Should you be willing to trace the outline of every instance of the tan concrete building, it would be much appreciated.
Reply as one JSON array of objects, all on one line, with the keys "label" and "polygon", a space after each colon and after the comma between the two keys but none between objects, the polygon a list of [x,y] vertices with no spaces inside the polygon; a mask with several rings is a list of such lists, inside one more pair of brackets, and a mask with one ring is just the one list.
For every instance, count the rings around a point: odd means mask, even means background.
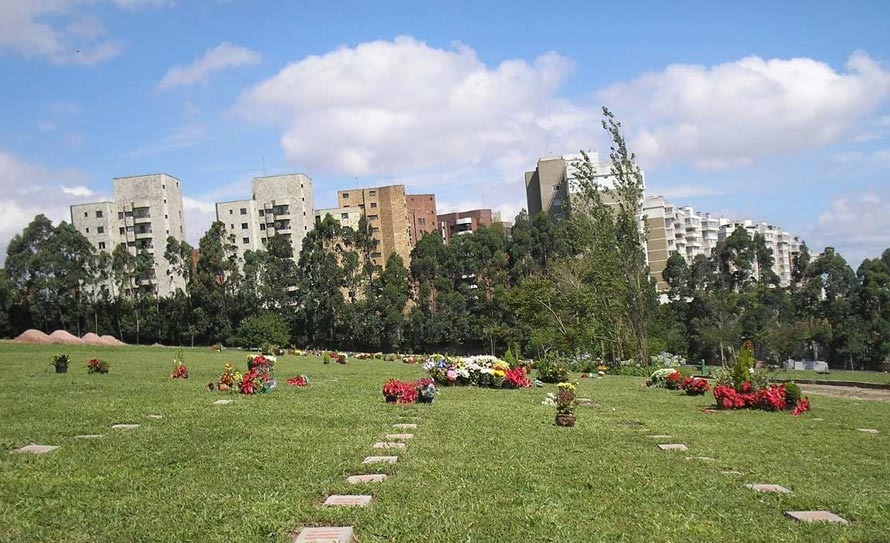
[{"label": "tan concrete building", "polygon": [[253,178],[252,186],[252,199],[246,200],[216,203],[217,220],[223,223],[237,249],[239,260],[243,261],[244,254],[247,250],[255,251],[264,249],[269,239],[277,235],[281,235],[290,242],[296,262],[299,257],[303,239],[315,222],[315,213],[311,179],[303,174],[297,173]]},{"label": "tan concrete building", "polygon": [[453,237],[474,233],[481,226],[489,226],[493,223],[492,219],[493,215],[491,209],[478,209],[472,210],[438,215],[437,218],[439,232],[445,243],[449,243]]},{"label": "tan concrete building", "polygon": [[131,254],[135,255],[144,250],[154,258],[154,270],[146,276],[138,279],[133,287],[165,297],[185,285],[182,277],[172,273],[165,256],[167,238],[171,236],[178,240],[184,239],[184,224],[181,181],[174,177],[164,173],[147,175],[113,178],[114,201],[74,205],[70,207],[72,225],[86,237],[98,250],[111,254],[118,245],[125,245]]},{"label": "tan concrete building", "polygon": [[383,266],[392,253],[398,254],[406,266],[410,263],[411,239],[407,210],[407,202],[404,184],[387,186],[337,191],[338,208],[358,208],[365,214],[371,228],[372,236],[376,244],[376,249],[371,256],[374,264]]},{"label": "tan concrete building", "polygon": [[[561,156],[545,157],[539,159],[535,170],[524,173],[529,217],[533,217],[542,211],[547,211],[551,218],[564,218],[573,194],[578,193],[578,169],[575,164],[583,160],[581,154]],[[608,189],[614,186],[611,174],[611,167],[609,161],[600,161],[597,151],[589,151],[587,155],[594,167],[594,179],[601,187]]]},{"label": "tan concrete building", "polygon": [[424,234],[437,234],[436,216],[437,218],[435,195],[431,194],[420,194],[416,195],[406,195],[407,211],[409,226],[410,243],[413,248]]}]

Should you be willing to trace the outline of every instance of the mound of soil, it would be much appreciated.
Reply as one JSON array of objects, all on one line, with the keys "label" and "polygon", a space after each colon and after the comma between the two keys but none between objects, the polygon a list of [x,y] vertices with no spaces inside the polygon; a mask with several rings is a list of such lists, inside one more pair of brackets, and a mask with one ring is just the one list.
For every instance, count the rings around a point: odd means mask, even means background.
[{"label": "mound of soil", "polygon": [[79,345],[83,344],[83,340],[80,338],[64,330],[55,330],[50,336],[54,343],[59,343],[67,345]]},{"label": "mound of soil", "polygon": [[151,345],[153,347],[166,347],[165,345],[156,342]]},{"label": "mound of soil", "polygon": [[53,343],[53,339],[48,335],[41,331],[34,329],[28,329],[13,340],[15,343],[28,344],[49,344]]},{"label": "mound of soil", "polygon": [[100,337],[105,343],[105,345],[112,346],[125,346],[126,344],[116,338],[112,335],[104,335]]},{"label": "mound of soil", "polygon": [[102,346],[106,345],[105,343],[99,335],[90,332],[86,334],[82,337],[83,344],[93,346]]}]

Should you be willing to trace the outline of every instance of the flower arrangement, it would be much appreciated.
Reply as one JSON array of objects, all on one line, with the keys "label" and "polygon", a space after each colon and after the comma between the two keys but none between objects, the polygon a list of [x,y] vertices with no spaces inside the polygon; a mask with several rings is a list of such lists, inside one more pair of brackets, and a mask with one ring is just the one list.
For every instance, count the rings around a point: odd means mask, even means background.
[{"label": "flower arrangement", "polygon": [[667,388],[667,378],[672,374],[679,374],[678,370],[671,368],[662,368],[654,371],[646,382],[646,386],[658,388]]},{"label": "flower arrangement", "polygon": [[665,351],[662,351],[655,355],[650,356],[650,365],[663,368],[676,368],[682,365],[686,364],[686,359],[680,355],[676,355]]},{"label": "flower arrangement", "polygon": [[288,385],[293,386],[301,387],[308,386],[309,382],[309,378],[305,375],[302,374],[291,378],[286,381]]},{"label": "flower arrangement", "polygon": [[665,379],[665,388],[672,390],[677,390],[681,389],[684,381],[683,375],[678,371],[674,371],[668,375]]},{"label": "flower arrangement", "polygon": [[421,378],[417,383],[417,389],[418,393],[417,400],[423,403],[432,403],[435,397],[438,393],[434,380],[430,378]]},{"label": "flower arrangement", "polygon": [[743,345],[735,365],[729,372],[721,375],[713,392],[718,408],[724,410],[749,408],[770,411],[779,411],[790,410],[792,415],[796,416],[810,410],[810,403],[807,397],[801,397],[800,388],[795,383],[781,384],[769,384],[762,372],[755,372],[754,367],[753,343],[746,341]]},{"label": "flower arrangement", "polygon": [[55,373],[67,373],[68,368],[70,360],[70,356],[65,353],[51,357],[51,361],[52,359],[51,365],[55,366]]},{"label": "flower arrangement", "polygon": [[548,393],[546,398],[542,401],[542,405],[556,408],[556,424],[560,426],[574,426],[575,422],[574,410],[577,404],[575,384],[567,382],[558,383],[556,393]]},{"label": "flower arrangement", "polygon": [[[680,389],[684,390],[687,395],[692,396],[703,395],[710,390],[710,386],[706,380],[698,377],[687,377],[681,382]],[[677,375],[680,373],[678,372],[671,375]]]},{"label": "flower arrangement", "polygon": [[565,382],[568,377],[568,368],[565,363],[552,354],[546,354],[536,361],[534,366],[538,373],[538,379],[546,383],[556,383]]},{"label": "flower arrangement", "polygon": [[247,363],[248,371],[243,374],[233,368],[232,364],[225,364],[223,373],[218,380],[218,390],[223,391],[237,391],[243,394],[267,393],[276,387],[273,370],[276,357],[259,354],[247,356]]},{"label": "flower arrangement", "polygon": [[174,379],[187,379],[189,375],[188,370],[186,366],[183,361],[183,351],[180,349],[177,357],[173,359],[173,370],[170,376]]},{"label": "flower arrangement", "polygon": [[435,397],[438,393],[434,380],[430,378],[423,378],[417,381],[403,381],[395,379],[390,379],[386,381],[383,387],[382,392],[387,402],[403,405],[412,404],[416,402],[427,403],[432,403]]},{"label": "flower arrangement", "polygon": [[527,388],[532,386],[524,366],[519,366],[512,368],[505,361],[492,356],[484,355],[458,358],[439,355],[434,355],[426,359],[422,366],[436,383],[443,385],[459,385],[498,388]]},{"label": "flower arrangement", "polygon": [[88,374],[98,373],[103,374],[108,373],[109,369],[109,363],[97,358],[88,361]]},{"label": "flower arrangement", "polygon": [[227,363],[224,367],[224,371],[218,381],[217,386],[220,391],[227,391],[240,384],[243,378],[242,374],[238,371],[235,370],[231,364]]}]

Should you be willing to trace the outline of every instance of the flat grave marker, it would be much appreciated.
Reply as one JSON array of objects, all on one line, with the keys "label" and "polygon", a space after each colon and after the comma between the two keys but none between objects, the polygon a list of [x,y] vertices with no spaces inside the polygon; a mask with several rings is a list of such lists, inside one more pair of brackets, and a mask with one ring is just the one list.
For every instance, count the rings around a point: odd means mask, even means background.
[{"label": "flat grave marker", "polygon": [[659,434],[657,435],[648,435],[647,437],[654,439],[669,439],[673,436],[667,435]]},{"label": "flat grave marker", "polygon": [[14,450],[10,452],[25,454],[36,454],[36,455],[49,453],[59,448],[58,446],[45,445],[35,444],[30,444]]},{"label": "flat grave marker", "polygon": [[364,475],[355,475],[347,477],[346,481],[350,484],[377,483],[384,482],[387,478],[387,474],[366,474]]},{"label": "flat grave marker", "polygon": [[707,462],[714,461],[714,458],[705,456],[699,456],[695,457],[691,456],[689,456],[685,457],[686,460],[695,461],[700,461]]},{"label": "flat grave marker", "polygon": [[683,452],[688,450],[688,447],[684,444],[657,444],[658,448],[665,451],[679,451]]},{"label": "flat grave marker", "polygon": [[391,464],[395,464],[398,460],[398,456],[368,456],[363,460],[363,464],[386,463]]},{"label": "flat grave marker", "polygon": [[138,428],[141,426],[138,424],[116,424],[111,426],[112,429],[117,430],[133,430]]},{"label": "flat grave marker", "polygon": [[720,472],[722,473],[720,474],[727,475],[739,476],[743,475],[743,473],[739,471],[733,470],[725,470]]},{"label": "flat grave marker", "polygon": [[403,442],[377,442],[373,444],[373,448],[378,449],[404,449],[407,445]]},{"label": "flat grave marker", "polygon": [[880,430],[868,428],[859,428],[858,431],[865,433],[874,434],[878,434]]},{"label": "flat grave marker", "polygon": [[325,500],[324,505],[329,506],[356,507],[364,507],[369,506],[373,497],[369,495],[331,495]]},{"label": "flat grave marker", "polygon": [[354,542],[354,532],[352,527],[308,527],[301,530],[293,541],[296,543],[350,543]]},{"label": "flat grave marker", "polygon": [[784,511],[785,515],[801,522],[827,522],[845,524],[849,523],[847,520],[829,511]]},{"label": "flat grave marker", "polygon": [[388,434],[384,437],[389,440],[409,440],[414,438],[414,434],[404,433],[398,434]]},{"label": "flat grave marker", "polygon": [[102,434],[83,434],[85,435],[80,435],[74,436],[76,440],[77,439],[96,439],[104,437]]},{"label": "flat grave marker", "polygon": [[776,493],[787,494],[792,492],[790,490],[780,485],[770,484],[745,484],[744,486],[748,488],[752,489],[758,492],[771,493]]},{"label": "flat grave marker", "polygon": [[234,400],[222,399],[221,399],[214,402],[213,405],[227,405],[232,404]]},{"label": "flat grave marker", "polygon": [[393,424],[393,427],[399,429],[416,429],[418,424],[414,423],[399,423],[397,424]]},{"label": "flat grave marker", "polygon": [[163,415],[157,414],[149,414],[144,416],[146,417],[146,418],[158,420],[163,419]]}]

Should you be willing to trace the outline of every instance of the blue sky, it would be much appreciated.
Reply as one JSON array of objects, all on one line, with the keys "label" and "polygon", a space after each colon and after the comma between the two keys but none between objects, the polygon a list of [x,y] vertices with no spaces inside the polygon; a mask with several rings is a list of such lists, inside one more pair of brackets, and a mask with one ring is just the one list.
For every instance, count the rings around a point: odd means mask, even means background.
[{"label": "blue sky", "polygon": [[337,188],[402,182],[412,192],[435,192],[442,212],[487,205],[512,217],[525,204],[523,174],[542,155],[575,153],[579,148],[607,150],[599,124],[598,107],[608,105],[626,124],[628,141],[647,173],[648,194],[665,194],[674,202],[737,218],[763,219],[799,235],[817,250],[832,244],[854,265],[890,246],[890,3],[880,2],[608,3],[457,2],[317,3],[192,0],[4,0],[0,6],[0,186],[0,249],[38,211],[65,220],[69,204],[108,197],[112,177],[164,171],[184,181],[189,239],[194,244],[213,218],[212,202],[247,197],[253,175],[298,171],[313,177],[317,207],[332,206]]}]

